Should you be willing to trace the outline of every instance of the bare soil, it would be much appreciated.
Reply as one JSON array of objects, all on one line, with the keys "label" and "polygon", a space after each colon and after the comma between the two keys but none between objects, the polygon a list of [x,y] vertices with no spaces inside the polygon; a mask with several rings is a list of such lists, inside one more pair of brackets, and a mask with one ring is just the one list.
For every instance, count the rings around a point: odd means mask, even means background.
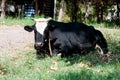
[{"label": "bare soil", "polygon": [[15,49],[24,48],[24,47],[34,43],[34,36],[33,32],[30,33],[24,30],[24,27],[20,26],[4,26],[6,25],[2,26],[0,24],[0,53],[4,52],[5,51],[14,50]]}]

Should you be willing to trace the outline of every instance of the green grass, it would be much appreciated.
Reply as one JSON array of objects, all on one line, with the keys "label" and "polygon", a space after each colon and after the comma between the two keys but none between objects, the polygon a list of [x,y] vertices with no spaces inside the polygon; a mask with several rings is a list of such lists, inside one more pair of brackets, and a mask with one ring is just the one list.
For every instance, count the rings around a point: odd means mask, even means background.
[{"label": "green grass", "polygon": [[83,56],[75,56],[71,58],[63,59],[61,59],[59,55],[55,57],[49,58],[50,57],[45,58],[37,57],[35,53],[35,51],[32,46],[28,49],[22,49],[16,50],[12,52],[8,52],[2,53],[4,55],[0,55],[0,80],[119,80],[120,78],[120,47],[117,47],[117,44],[120,43],[120,29],[113,29],[101,28],[97,28],[99,29],[103,32],[108,42],[109,49],[113,52],[111,56],[111,57],[107,58],[109,59],[103,60],[96,51],[91,52]]},{"label": "green grass", "polygon": [[[9,17],[1,19],[0,20],[0,25],[2,28],[2,25],[6,25],[10,26],[17,25],[24,26],[30,24],[28,25],[33,25],[35,22],[31,19],[33,18],[16,18]],[[105,28],[103,27],[110,28],[120,28],[120,26],[119,25],[115,25],[115,23],[113,22],[105,22],[98,24],[97,22],[93,21],[94,22],[90,21],[92,22],[87,21],[86,24],[91,25],[95,26],[93,27],[97,27],[100,28],[98,27],[102,28],[100,27]],[[37,18],[44,17],[42,15],[40,16],[35,16],[35,18]],[[64,21],[67,19],[63,20]]]},{"label": "green grass", "polygon": [[34,24],[34,20],[33,22],[31,18],[17,18],[7,17],[9,18],[0,19],[0,24],[2,28],[2,25],[9,25],[7,26],[19,25],[24,26],[30,24],[28,25],[33,25]]},{"label": "green grass", "polygon": [[[120,47],[117,47],[118,44],[120,44],[120,30],[117,26],[117,30],[115,25],[113,28],[111,24],[109,28],[109,25],[105,23],[101,24],[90,23],[91,25],[98,26],[97,29],[101,30],[107,40],[109,49],[113,52],[111,56],[107,59],[103,60],[99,55],[97,51],[94,51],[87,54],[83,56],[75,56],[71,58],[63,59],[61,59],[59,55],[51,58],[48,57],[46,58],[37,57],[33,48],[34,47],[29,47],[29,49],[25,48],[23,49],[14,50],[13,52],[9,51],[7,51],[3,53],[0,52],[0,80],[120,80]],[[5,18],[7,19],[0,19],[0,26],[5,24],[6,25],[22,25],[20,26],[29,25],[27,24],[32,25],[35,23],[30,19],[26,18],[27,19],[21,19],[17,18],[15,19],[9,18]],[[107,25],[108,25],[109,29],[103,27]]]}]

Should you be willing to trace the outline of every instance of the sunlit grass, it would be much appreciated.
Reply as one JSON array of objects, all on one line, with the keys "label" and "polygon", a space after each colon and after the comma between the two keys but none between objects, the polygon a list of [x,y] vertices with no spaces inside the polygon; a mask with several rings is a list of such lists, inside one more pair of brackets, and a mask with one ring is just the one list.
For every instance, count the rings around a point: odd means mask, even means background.
[{"label": "sunlit grass", "polygon": [[30,24],[28,25],[33,25],[34,24],[34,20],[33,22],[31,18],[17,18],[7,17],[9,18],[0,19],[0,24],[2,28],[2,25],[6,25],[10,26],[13,25],[11,26],[15,25],[19,25],[24,26]]},{"label": "sunlit grass", "polygon": [[[112,51],[112,54],[108,59],[104,60],[100,57],[97,51],[93,51],[85,55],[81,56],[76,56],[69,58],[65,59],[61,59],[59,55],[51,58],[49,57],[45,58],[37,57],[35,53],[35,50],[31,46],[28,48],[23,48],[16,50],[15,50],[12,52],[5,52],[0,55],[0,80],[119,80],[120,78],[120,47],[116,46],[119,44],[120,44],[120,30],[119,28],[115,29],[114,27],[114,29],[102,28],[97,27],[97,29],[101,30],[107,40],[108,44],[108,48]],[[25,25],[29,23],[32,24],[30,19],[26,19],[24,20],[19,22],[19,20],[17,20],[16,24],[20,24]],[[12,20],[8,19],[8,22],[7,19],[5,20],[5,24],[7,21],[9,26],[15,23],[16,18],[13,22],[15,22],[13,23],[11,23]],[[1,25],[1,20],[0,23]],[[4,21],[3,19],[2,21]],[[10,24],[8,23],[10,22]]]}]

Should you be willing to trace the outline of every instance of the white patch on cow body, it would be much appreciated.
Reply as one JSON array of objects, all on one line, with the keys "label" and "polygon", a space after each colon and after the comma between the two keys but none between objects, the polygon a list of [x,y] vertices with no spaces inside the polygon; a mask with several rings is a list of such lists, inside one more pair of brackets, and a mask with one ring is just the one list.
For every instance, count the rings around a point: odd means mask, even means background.
[{"label": "white patch on cow body", "polygon": [[95,47],[100,55],[103,55],[104,53],[100,46],[96,44],[96,46]]},{"label": "white patch on cow body", "polygon": [[36,29],[42,36],[44,32],[44,31],[47,26],[47,23],[49,22],[36,22],[36,26],[35,24],[36,28]]}]

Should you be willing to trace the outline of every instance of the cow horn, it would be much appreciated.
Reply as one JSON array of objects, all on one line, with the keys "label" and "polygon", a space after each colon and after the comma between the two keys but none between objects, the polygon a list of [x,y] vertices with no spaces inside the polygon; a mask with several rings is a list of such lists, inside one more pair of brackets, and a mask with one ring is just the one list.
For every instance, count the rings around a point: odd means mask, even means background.
[{"label": "cow horn", "polygon": [[46,21],[44,22],[51,20],[52,18],[50,16],[49,18],[45,19],[47,18],[41,18],[35,19],[37,18],[32,18],[33,21],[38,22],[42,22]]},{"label": "cow horn", "polygon": [[47,20],[48,21],[53,19],[51,18],[50,16]]}]

